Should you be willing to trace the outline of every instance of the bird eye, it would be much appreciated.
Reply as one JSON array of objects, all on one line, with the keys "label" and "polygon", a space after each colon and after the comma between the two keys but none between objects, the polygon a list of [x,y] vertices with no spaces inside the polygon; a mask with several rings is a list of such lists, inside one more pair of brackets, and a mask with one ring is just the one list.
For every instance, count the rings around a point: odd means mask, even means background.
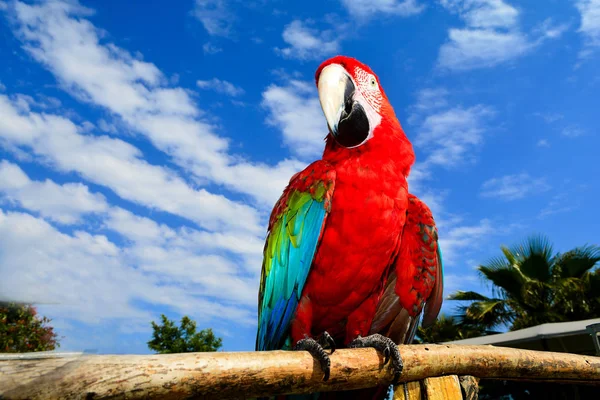
[{"label": "bird eye", "polygon": [[373,77],[371,77],[370,82],[370,84],[372,88],[376,88],[377,86],[377,82],[375,78]]}]

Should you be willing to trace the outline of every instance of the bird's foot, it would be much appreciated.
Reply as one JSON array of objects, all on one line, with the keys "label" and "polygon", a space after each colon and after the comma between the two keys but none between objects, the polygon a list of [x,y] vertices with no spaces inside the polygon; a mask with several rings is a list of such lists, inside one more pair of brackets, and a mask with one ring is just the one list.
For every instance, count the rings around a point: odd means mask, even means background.
[{"label": "bird's foot", "polygon": [[383,353],[384,357],[384,365],[388,363],[391,359],[391,365],[394,371],[394,379],[392,383],[395,385],[398,381],[403,368],[403,362],[397,345],[389,338],[379,334],[374,334],[366,337],[361,337],[360,335],[349,344],[349,348],[362,348],[371,347]]},{"label": "bird's foot", "polygon": [[334,353],[336,349],[336,345],[334,340],[330,334],[326,331],[324,331],[317,342],[324,348],[329,348],[330,350],[330,355]]},{"label": "bird's foot", "polygon": [[323,346],[328,345],[331,349],[331,355],[335,350],[335,343],[332,337],[325,331],[317,341],[311,338],[307,337],[298,341],[294,347],[295,352],[296,351],[304,350],[309,352],[319,363],[321,368],[324,373],[323,381],[329,380],[331,363],[329,355],[325,351]]}]

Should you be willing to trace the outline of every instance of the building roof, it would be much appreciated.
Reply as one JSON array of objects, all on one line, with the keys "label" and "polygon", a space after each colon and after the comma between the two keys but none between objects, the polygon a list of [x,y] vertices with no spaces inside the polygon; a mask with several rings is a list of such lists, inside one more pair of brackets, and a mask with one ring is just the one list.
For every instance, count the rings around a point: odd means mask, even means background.
[{"label": "building roof", "polygon": [[595,354],[594,342],[590,334],[585,328],[590,325],[600,324],[600,318],[568,322],[542,324],[529,328],[498,334],[447,342],[449,344],[472,345],[494,345],[504,347],[508,347],[528,349],[576,353],[581,354]]}]

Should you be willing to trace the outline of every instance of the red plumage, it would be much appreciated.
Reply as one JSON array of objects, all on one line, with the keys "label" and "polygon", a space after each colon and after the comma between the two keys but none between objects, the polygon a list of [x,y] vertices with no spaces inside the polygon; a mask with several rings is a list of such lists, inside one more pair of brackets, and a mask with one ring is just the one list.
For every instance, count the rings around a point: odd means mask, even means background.
[{"label": "red plumage", "polygon": [[[425,308],[425,318],[428,323],[434,320],[441,304],[441,266],[437,245],[437,233],[431,212],[423,202],[408,193],[407,178],[415,158],[412,146],[405,134],[377,78],[370,68],[351,58],[339,56],[326,61],[318,69],[316,75],[317,84],[324,68],[333,64],[341,65],[351,77],[366,107],[370,107],[377,112],[367,115],[377,123],[368,139],[358,146],[349,148],[341,145],[331,134],[327,136],[323,157],[292,178],[290,185],[273,212],[274,216],[280,215],[286,203],[285,196],[291,189],[306,190],[315,182],[330,180],[335,189],[327,207],[331,210],[322,229],[317,249],[297,308],[290,327],[292,345],[307,337],[317,337],[326,331],[332,336],[339,348],[345,346],[358,337],[381,332],[399,344],[412,340],[419,316]],[[339,394],[344,398],[381,397],[386,391],[379,388],[348,394]],[[321,399],[336,395],[323,393]]]}]

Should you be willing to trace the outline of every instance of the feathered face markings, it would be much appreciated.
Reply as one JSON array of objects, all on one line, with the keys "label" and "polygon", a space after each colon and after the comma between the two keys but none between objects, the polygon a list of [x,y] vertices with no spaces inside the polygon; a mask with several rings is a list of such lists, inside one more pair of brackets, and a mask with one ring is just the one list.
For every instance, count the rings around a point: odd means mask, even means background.
[{"label": "feathered face markings", "polygon": [[383,99],[377,79],[374,75],[365,71],[359,67],[354,68],[354,78],[359,89],[359,91],[366,103],[370,105],[376,113],[380,112]]},{"label": "feathered face markings", "polygon": [[373,131],[381,122],[380,110],[383,98],[377,79],[374,75],[359,67],[352,68],[342,63],[332,63],[320,69],[317,81],[319,97],[331,134],[338,143],[347,148],[352,148],[360,146],[373,137]]}]

